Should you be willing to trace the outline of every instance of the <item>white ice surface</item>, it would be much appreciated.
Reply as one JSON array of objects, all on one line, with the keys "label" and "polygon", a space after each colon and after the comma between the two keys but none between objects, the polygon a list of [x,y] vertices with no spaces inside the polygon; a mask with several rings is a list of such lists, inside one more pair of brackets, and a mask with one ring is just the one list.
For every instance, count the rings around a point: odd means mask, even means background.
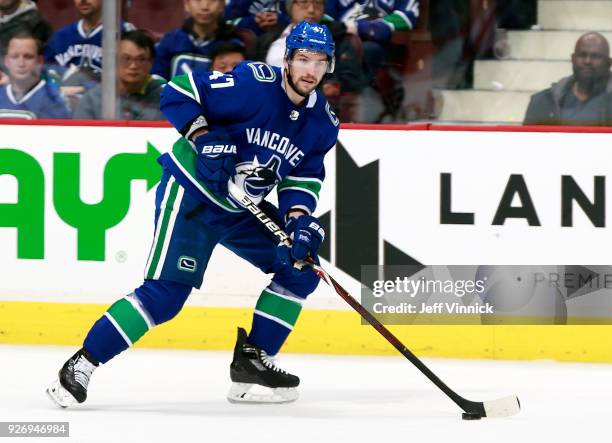
[{"label": "white ice surface", "polygon": [[[612,365],[562,363],[427,359],[426,364],[461,395],[473,400],[488,400],[511,394],[519,395],[523,408],[519,415],[510,418],[463,421],[458,408],[402,357],[355,357],[284,354],[279,365],[301,377],[300,400],[289,405],[237,405],[228,403],[225,398],[229,383],[228,367],[231,357],[230,352],[130,350],[94,372],[87,402],[72,409],[57,409],[43,392],[65,360],[74,352],[74,348],[0,345],[0,421],[70,421],[70,438],[47,440],[58,442],[238,442],[243,443],[404,442],[471,442],[610,442],[612,411]],[[20,438],[12,441],[46,441],[42,438],[31,439]]]}]

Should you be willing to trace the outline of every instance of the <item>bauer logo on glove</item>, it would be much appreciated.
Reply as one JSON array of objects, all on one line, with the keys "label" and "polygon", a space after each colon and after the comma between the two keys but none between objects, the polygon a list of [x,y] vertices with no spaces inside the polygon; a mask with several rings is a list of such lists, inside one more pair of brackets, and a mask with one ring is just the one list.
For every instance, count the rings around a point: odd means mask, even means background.
[{"label": "bauer logo on glove", "polygon": [[218,144],[216,145],[207,145],[203,146],[201,152],[203,155],[207,155],[211,157],[215,157],[220,154],[237,154],[236,145],[232,144]]},{"label": "bauer logo on glove", "polygon": [[205,183],[207,187],[219,197],[228,197],[228,181],[235,173],[235,168],[237,149],[230,136],[225,130],[217,130],[198,136],[194,141],[195,148],[199,155],[196,162],[196,169],[197,177]]},{"label": "bauer logo on glove", "polygon": [[320,225],[315,222],[311,222],[309,226],[309,228],[314,229],[312,230],[318,231],[319,235],[324,239],[325,235],[325,231],[324,230]]},{"label": "bauer logo on glove", "polygon": [[280,261],[285,265],[293,266],[296,261],[302,261],[311,256],[316,262],[319,248],[325,237],[324,229],[320,225],[318,219],[310,215],[303,215],[296,218],[289,218],[286,224],[286,230],[293,242],[290,247],[283,243],[278,246],[277,251]]}]

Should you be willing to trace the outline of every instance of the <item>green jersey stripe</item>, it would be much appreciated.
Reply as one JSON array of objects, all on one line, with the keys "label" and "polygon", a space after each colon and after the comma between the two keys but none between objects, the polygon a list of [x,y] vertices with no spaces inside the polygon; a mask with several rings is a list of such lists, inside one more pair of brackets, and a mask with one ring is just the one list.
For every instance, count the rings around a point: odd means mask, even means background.
[{"label": "green jersey stripe", "polygon": [[292,296],[283,294],[276,292],[269,287],[267,287],[264,291],[273,295],[293,302],[298,304],[303,305],[305,299],[302,299],[296,296]]},{"label": "green jersey stripe", "polygon": [[174,225],[180,209],[182,200],[184,193],[184,188],[179,185],[176,198],[173,204],[173,210],[171,211],[167,226],[164,232],[164,237],[162,243],[161,253],[157,264],[155,273],[153,277],[155,279],[159,279],[165,263],[168,250],[174,228]]},{"label": "green jersey stripe", "polygon": [[[158,240],[159,234],[161,228],[161,224],[159,222],[160,216],[159,218],[159,214],[155,220],[155,226],[154,235],[152,243],[145,266],[145,279],[148,274],[151,263],[155,250],[156,245]],[[170,189],[169,183],[175,178],[170,177],[168,182],[166,183],[166,187],[164,191],[164,195],[162,199],[162,203],[166,201],[168,197]]]},{"label": "green jersey stripe", "polygon": [[167,182],[165,187],[164,194],[160,207],[161,211],[156,220],[155,221],[155,231],[153,240],[148,258],[145,267],[145,278],[148,278],[151,266],[152,261],[156,251],[160,233],[161,227],[161,221],[163,214],[163,209],[167,206],[167,202],[172,188],[172,185],[175,181],[174,177],[170,176]]},{"label": "green jersey stripe", "polygon": [[216,205],[230,212],[242,212],[242,210],[229,203],[227,199],[220,199],[211,191],[207,188],[205,184],[196,178],[196,165],[197,155],[193,150],[188,141],[183,138],[181,138],[174,144],[172,152],[170,155],[174,162],[183,172],[186,178],[195,186],[212,202]]},{"label": "green jersey stripe", "polygon": [[308,177],[301,177],[288,175],[282,180],[289,180],[301,182],[314,182],[319,183],[322,187],[323,181],[316,178]]},{"label": "green jersey stripe", "polygon": [[188,75],[184,74],[185,75],[179,75],[172,78],[168,84],[170,85],[180,92],[191,97],[193,99],[197,101],[195,97],[196,97],[195,92],[193,88],[191,80]]},{"label": "green jersey stripe", "polygon": [[313,192],[310,190],[306,188],[297,186],[292,186],[288,187],[283,187],[282,189],[278,189],[278,193],[285,191],[291,190],[296,191],[300,191],[308,194],[314,198],[315,202],[318,202],[318,194]]},{"label": "green jersey stripe", "polygon": [[255,306],[256,311],[262,312],[282,321],[292,326],[296,323],[302,308],[301,304],[285,297],[281,297],[266,290],[264,290],[258,300],[256,307]]},{"label": "green jersey stripe", "polygon": [[394,11],[394,12],[384,17],[383,20],[388,23],[392,26],[394,30],[399,31],[406,31],[412,29],[412,24],[404,14],[399,11]]},{"label": "green jersey stripe", "polygon": [[103,316],[109,320],[109,321],[121,336],[130,348],[133,344],[129,337],[126,334],[121,328],[114,318],[107,312],[105,312]]},{"label": "green jersey stripe", "polygon": [[135,293],[131,293],[124,298],[130,302],[132,306],[136,309],[145,321],[149,330],[155,326],[154,320],[152,318],[141,304],[139,300],[136,296]]},{"label": "green jersey stripe", "polygon": [[190,73],[187,75],[190,82],[193,93],[198,104],[201,104],[201,100],[200,97],[199,92],[195,84],[193,77],[193,73]]},{"label": "green jersey stripe", "polygon": [[169,83],[166,85],[174,89],[178,92],[186,96],[195,101],[195,96],[184,89],[178,86],[173,83]]},{"label": "green jersey stripe", "polygon": [[313,195],[317,201],[319,196],[322,185],[321,181],[316,179],[296,178],[285,177],[278,185],[277,188],[278,192],[288,189],[296,189],[304,191]]},{"label": "green jersey stripe", "polygon": [[168,226],[174,207],[174,203],[178,194],[179,186],[173,179],[171,185],[169,181],[168,185],[170,188],[166,202],[162,202],[160,209],[162,211],[158,220],[159,231],[154,243],[154,248],[151,263],[146,273],[146,279],[153,279],[156,273],[158,265],[159,265]]},{"label": "green jersey stripe", "polygon": [[131,343],[135,343],[139,339],[149,330],[147,323],[140,313],[132,305],[129,301],[124,298],[114,303],[107,311],[109,315],[113,318],[119,327],[129,339]]}]

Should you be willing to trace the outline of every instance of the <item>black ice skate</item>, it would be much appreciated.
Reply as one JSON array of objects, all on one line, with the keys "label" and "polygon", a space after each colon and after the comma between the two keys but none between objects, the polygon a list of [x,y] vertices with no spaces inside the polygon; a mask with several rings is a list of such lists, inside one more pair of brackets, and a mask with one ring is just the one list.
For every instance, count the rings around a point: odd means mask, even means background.
[{"label": "black ice skate", "polygon": [[65,363],[59,372],[58,379],[49,386],[46,391],[48,395],[55,403],[64,408],[71,406],[76,403],[83,403],[87,397],[87,388],[92,374],[99,364],[83,349],[81,349]]},{"label": "black ice skate", "polygon": [[230,368],[230,377],[233,382],[227,397],[230,402],[235,403],[283,403],[295,401],[298,397],[296,388],[300,381],[297,376],[290,374],[276,366],[274,360],[263,350],[247,342],[247,334],[243,328],[238,328],[238,336],[234,351],[234,356]]}]

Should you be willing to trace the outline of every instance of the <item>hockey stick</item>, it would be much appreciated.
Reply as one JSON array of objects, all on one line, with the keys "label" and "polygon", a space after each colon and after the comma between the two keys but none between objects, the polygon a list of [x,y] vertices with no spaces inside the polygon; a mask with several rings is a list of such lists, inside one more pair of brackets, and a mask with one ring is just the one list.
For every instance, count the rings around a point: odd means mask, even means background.
[{"label": "hockey stick", "polygon": [[[405,357],[413,364],[444,393],[460,407],[465,413],[461,416],[465,419],[479,419],[483,417],[503,417],[515,415],[520,411],[520,403],[518,398],[514,395],[484,402],[475,402],[462,397],[449,387],[434,373],[410,350],[352,296],[332,277],[320,266],[311,261],[305,264],[310,266],[317,275],[336,291],[339,296],[344,300],[356,311]],[[232,197],[248,210],[281,242],[291,246],[291,238],[245,194],[243,190],[230,181],[229,186]]]}]

